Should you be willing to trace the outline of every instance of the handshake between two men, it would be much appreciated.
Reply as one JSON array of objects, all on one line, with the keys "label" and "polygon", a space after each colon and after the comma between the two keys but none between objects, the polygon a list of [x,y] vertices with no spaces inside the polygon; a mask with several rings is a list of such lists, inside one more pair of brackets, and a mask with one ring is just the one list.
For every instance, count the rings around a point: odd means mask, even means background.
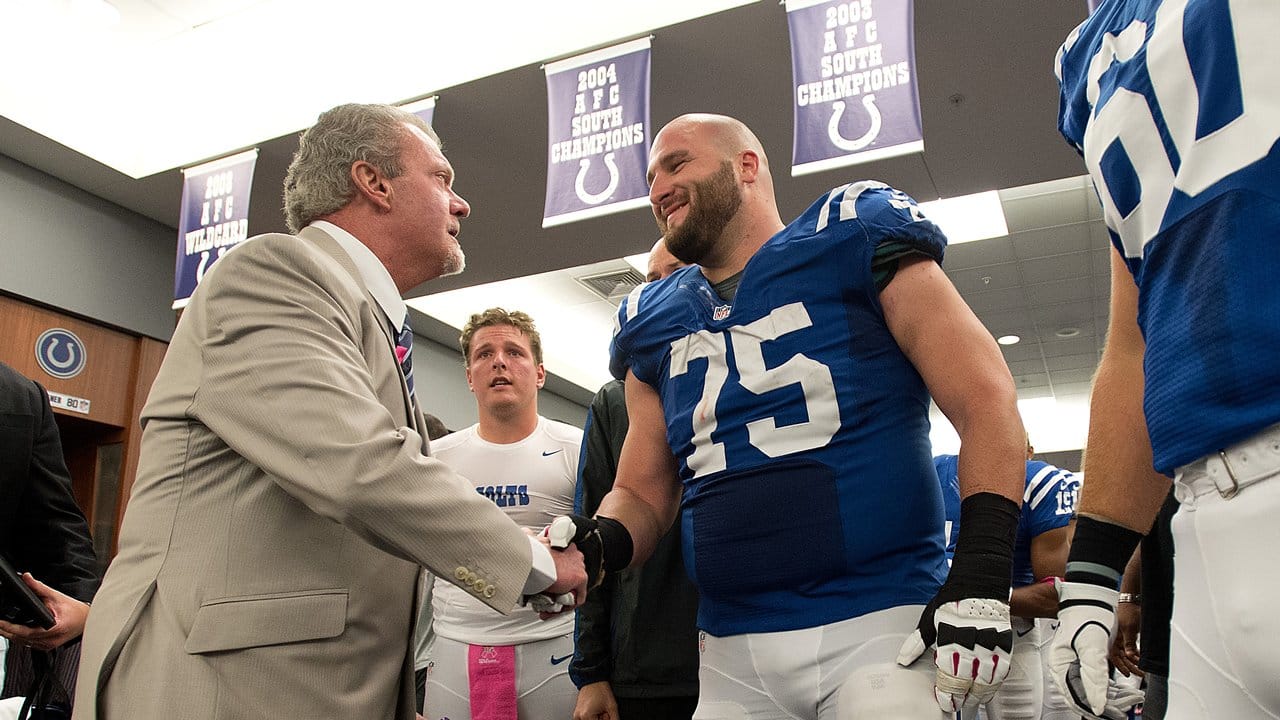
[{"label": "handshake between two men", "polygon": [[[557,582],[545,591],[526,597],[526,601],[544,619],[580,606],[585,600],[587,592],[599,585],[606,571],[615,571],[626,567],[630,562],[633,550],[629,533],[617,521],[610,518],[589,518],[577,515],[563,515],[556,518],[536,536],[556,553],[552,553],[557,563]],[[578,575],[562,576],[559,572],[562,562],[572,563],[580,557],[585,573],[585,581]],[[604,543],[601,533],[618,537],[618,542]],[[565,586],[576,578],[577,582],[570,587]]]}]

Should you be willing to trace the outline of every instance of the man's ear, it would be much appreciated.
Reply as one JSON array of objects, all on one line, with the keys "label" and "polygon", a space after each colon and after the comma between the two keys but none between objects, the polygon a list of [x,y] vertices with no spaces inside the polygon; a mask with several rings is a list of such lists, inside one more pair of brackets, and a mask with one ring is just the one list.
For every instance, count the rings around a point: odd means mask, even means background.
[{"label": "man's ear", "polygon": [[545,366],[541,363],[537,363],[536,380],[536,385],[538,389],[542,389],[544,386],[546,377]]},{"label": "man's ear", "polygon": [[755,182],[760,170],[760,160],[758,155],[754,151],[746,150],[740,153],[738,157],[738,169],[739,175],[743,182],[750,183]]},{"label": "man's ear", "polygon": [[350,175],[356,194],[364,198],[382,211],[389,211],[391,206],[390,201],[392,189],[386,177],[376,168],[366,161],[356,161],[351,168]]}]

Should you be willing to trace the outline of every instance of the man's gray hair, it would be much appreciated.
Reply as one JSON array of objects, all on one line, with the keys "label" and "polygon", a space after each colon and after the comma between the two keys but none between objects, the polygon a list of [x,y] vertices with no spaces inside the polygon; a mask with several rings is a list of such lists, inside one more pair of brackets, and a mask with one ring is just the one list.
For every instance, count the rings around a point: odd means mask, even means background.
[{"label": "man's gray hair", "polygon": [[404,140],[409,136],[404,124],[420,128],[439,146],[439,138],[429,125],[417,115],[393,106],[377,104],[344,104],[324,112],[314,125],[301,135],[299,147],[288,169],[284,185],[284,209],[287,226],[294,234],[313,221],[341,209],[351,200],[355,192],[350,173],[352,164],[363,160],[391,179],[402,174],[401,155]]}]

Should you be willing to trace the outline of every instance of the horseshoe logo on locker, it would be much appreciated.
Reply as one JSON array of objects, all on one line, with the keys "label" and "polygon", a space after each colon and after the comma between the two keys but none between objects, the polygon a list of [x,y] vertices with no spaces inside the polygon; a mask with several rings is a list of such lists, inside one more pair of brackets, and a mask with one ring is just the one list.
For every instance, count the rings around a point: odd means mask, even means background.
[{"label": "horseshoe logo on locker", "polygon": [[35,344],[36,359],[41,368],[50,376],[61,379],[68,379],[77,375],[84,369],[86,361],[86,352],[84,344],[79,337],[70,331],[62,328],[51,328],[40,335]]}]

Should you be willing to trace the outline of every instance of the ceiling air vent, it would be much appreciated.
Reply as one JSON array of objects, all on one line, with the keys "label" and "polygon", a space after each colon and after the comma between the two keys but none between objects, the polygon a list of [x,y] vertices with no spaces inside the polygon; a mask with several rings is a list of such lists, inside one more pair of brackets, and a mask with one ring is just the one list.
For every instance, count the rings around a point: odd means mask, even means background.
[{"label": "ceiling air vent", "polygon": [[616,306],[636,287],[645,282],[645,278],[635,269],[627,269],[575,278],[580,283],[592,292]]}]

